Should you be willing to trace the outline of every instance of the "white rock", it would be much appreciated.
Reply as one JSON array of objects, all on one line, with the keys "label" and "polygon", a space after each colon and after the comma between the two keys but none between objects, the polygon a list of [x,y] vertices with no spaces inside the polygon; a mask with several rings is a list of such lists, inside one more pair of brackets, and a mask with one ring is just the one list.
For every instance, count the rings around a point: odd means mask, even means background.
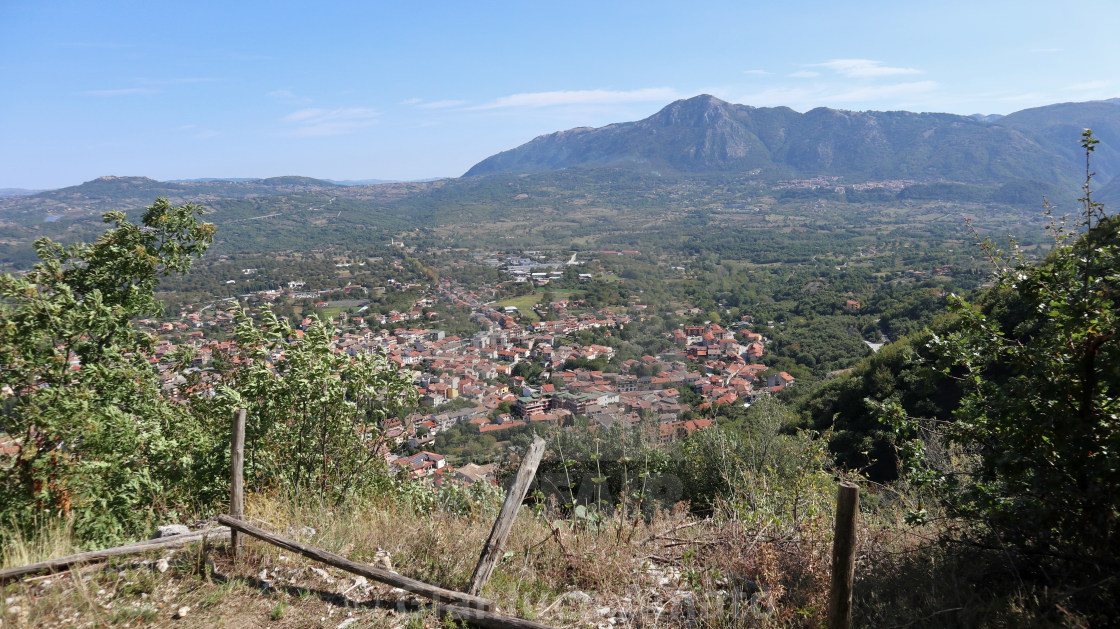
[{"label": "white rock", "polygon": [[157,561],[156,565],[156,569],[161,573],[165,573],[169,568],[169,563],[166,558],[162,558]]},{"label": "white rock", "polygon": [[596,610],[596,614],[599,616],[608,616],[611,612],[611,607],[601,607]]},{"label": "white rock", "polygon": [[343,621],[338,625],[337,624],[337,629],[344,629],[357,622],[357,618],[350,618]]},{"label": "white rock", "polygon": [[190,533],[190,530],[187,526],[179,524],[175,524],[173,525],[166,525],[157,527],[157,531],[152,539],[161,538]]},{"label": "white rock", "polygon": [[391,554],[387,551],[379,550],[375,555],[373,564],[379,568],[388,571],[393,571],[391,560]]},{"label": "white rock", "polygon": [[564,594],[563,598],[565,603],[569,605],[584,605],[591,602],[591,596],[581,590],[574,590]]},{"label": "white rock", "polygon": [[190,606],[183,606],[178,608],[176,615],[177,618],[184,618],[188,614],[190,610]]},{"label": "white rock", "polygon": [[309,567],[308,569],[311,573],[319,578],[324,580],[329,583],[333,583],[334,579],[329,575],[329,573],[322,569],[317,567]]}]

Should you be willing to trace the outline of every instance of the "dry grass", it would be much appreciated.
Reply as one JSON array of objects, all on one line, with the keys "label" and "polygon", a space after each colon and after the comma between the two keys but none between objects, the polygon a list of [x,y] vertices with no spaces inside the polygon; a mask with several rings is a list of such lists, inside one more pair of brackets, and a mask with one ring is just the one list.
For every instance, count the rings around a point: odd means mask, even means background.
[{"label": "dry grass", "polygon": [[10,527],[9,535],[4,546],[0,550],[0,569],[12,568],[68,555],[77,552],[72,541],[72,527],[70,522],[56,519],[48,522],[39,528],[39,535],[33,539],[25,539],[19,527]]},{"label": "dry grass", "polygon": [[[558,521],[524,510],[513,529],[505,557],[482,594],[498,603],[503,612],[558,626],[781,626],[819,619],[819,614],[794,608],[820,595],[805,596],[803,584],[819,584],[820,549],[813,545],[779,543],[749,534],[737,521],[693,520],[683,508],[648,519],[613,517],[592,525]],[[223,548],[190,547],[171,555],[167,572],[157,570],[159,556],[134,558],[5,586],[2,610],[5,626],[216,626],[335,626],[352,617],[354,626],[438,625],[411,596],[310,561],[253,539],[238,562],[229,561]],[[393,568],[402,574],[453,589],[464,590],[492,523],[490,515],[458,516],[440,512],[421,515],[394,502],[336,511],[287,505],[262,495],[248,502],[247,519],[261,526],[357,560],[374,563],[389,555]],[[181,607],[189,608],[183,618],[175,617]]]},{"label": "dry grass", "polygon": [[[524,509],[514,527],[505,556],[482,594],[496,601],[503,612],[559,627],[822,627],[830,579],[831,513],[819,513],[777,526],[726,512],[714,519],[697,520],[681,505],[648,518],[608,517],[598,523],[559,521]],[[2,627],[174,626],[179,627],[373,627],[417,629],[444,625],[411,595],[319,564],[255,540],[248,540],[242,558],[231,562],[223,547],[192,546],[167,555],[167,571],[158,570],[160,555],[131,558],[4,586],[0,603]],[[870,507],[861,520],[855,612],[858,627],[1061,627],[1108,626],[1107,618],[1077,612],[1077,593],[1048,591],[1009,581],[998,557],[943,548],[929,541],[939,533],[935,527],[907,528],[887,507]],[[456,590],[464,590],[494,517],[482,509],[468,517],[439,512],[420,514],[397,502],[387,501],[362,508],[332,510],[288,504],[259,494],[248,501],[247,518],[255,524],[362,562],[377,563],[388,558],[399,573]],[[42,559],[67,547],[60,530],[6,558],[6,565]]]}]

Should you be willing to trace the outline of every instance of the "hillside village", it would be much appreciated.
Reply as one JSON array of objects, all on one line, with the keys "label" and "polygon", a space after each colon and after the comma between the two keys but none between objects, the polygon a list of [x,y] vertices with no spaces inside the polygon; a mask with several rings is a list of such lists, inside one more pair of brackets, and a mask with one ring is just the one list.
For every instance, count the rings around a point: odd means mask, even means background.
[{"label": "hillside village", "polygon": [[[453,467],[444,455],[430,451],[438,435],[456,427],[470,435],[489,435],[502,442],[516,427],[539,426],[560,430],[594,430],[616,427],[643,429],[650,443],[666,444],[713,425],[711,406],[750,403],[757,396],[776,392],[794,384],[794,378],[785,372],[771,373],[761,361],[768,340],[741,321],[726,328],[716,323],[683,326],[665,334],[672,346],[659,354],[615,362],[615,349],[603,344],[581,344],[575,334],[593,329],[608,336],[645,316],[646,306],[633,299],[624,306],[591,310],[574,298],[562,297],[536,307],[538,317],[525,317],[514,307],[497,305],[495,286],[466,287],[445,277],[435,285],[388,279],[379,291],[417,291],[420,296],[406,311],[368,312],[368,300],[352,299],[314,302],[318,310],[331,306],[338,311],[325,322],[333,328],[334,351],[355,355],[362,352],[381,352],[399,368],[411,372],[422,410],[386,420],[382,428],[382,453],[393,472],[434,483],[494,480],[494,461],[460,461]],[[204,307],[191,307],[163,320],[146,319],[140,323],[160,337],[151,360],[161,372],[164,389],[175,396],[191,371],[205,384],[216,361],[241,361],[235,341],[225,340],[236,318],[231,301]],[[559,276],[563,263],[534,262],[535,251],[501,260],[511,283],[530,282],[542,285]],[[322,292],[300,280],[289,280],[284,286],[241,296],[250,309],[293,300],[318,300]],[[468,310],[478,331],[465,338],[439,328],[438,304]],[[185,345],[192,350],[191,364],[181,374],[174,359]],[[309,314],[294,324],[296,341],[313,322]],[[595,361],[612,367],[601,370],[585,366]],[[492,266],[499,258],[487,257],[482,263]],[[592,273],[578,273],[581,281],[592,277]],[[637,254],[611,251],[607,255]],[[271,360],[284,360],[278,352]]]}]

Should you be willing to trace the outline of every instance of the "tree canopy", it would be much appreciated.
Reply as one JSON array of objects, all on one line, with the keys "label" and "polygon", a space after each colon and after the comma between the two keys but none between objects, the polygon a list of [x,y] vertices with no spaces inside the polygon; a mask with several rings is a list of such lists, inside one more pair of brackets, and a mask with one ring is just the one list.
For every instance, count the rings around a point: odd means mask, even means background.
[{"label": "tree canopy", "polygon": [[197,428],[181,409],[161,395],[157,373],[148,360],[152,338],[133,329],[132,318],[160,314],[161,306],[152,293],[161,276],[187,271],[213,240],[214,226],[200,221],[201,208],[193,205],[175,206],[159,198],[144,212],[140,224],[131,223],[121,212],[106,213],[104,220],[112,225],[95,243],[64,246],[44,238],[34,243],[40,262],[24,276],[0,275],[0,389],[3,400],[0,428],[14,452],[0,457],[0,518],[25,529],[50,517],[73,518],[77,537],[111,539],[134,535],[145,527],[146,519],[184,507],[192,499],[185,491],[192,473],[190,450]]}]

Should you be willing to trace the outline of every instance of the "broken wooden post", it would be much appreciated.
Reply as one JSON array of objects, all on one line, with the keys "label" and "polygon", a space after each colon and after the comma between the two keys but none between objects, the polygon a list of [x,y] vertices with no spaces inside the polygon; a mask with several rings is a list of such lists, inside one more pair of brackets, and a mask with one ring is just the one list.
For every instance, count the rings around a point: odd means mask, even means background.
[{"label": "broken wooden post", "polygon": [[489,579],[495,566],[501,558],[503,549],[520,506],[527,494],[544,452],[545,442],[540,436],[536,436],[524,457],[519,468],[516,478],[507,495],[474,571],[467,592],[477,596]]},{"label": "broken wooden post", "polygon": [[420,595],[438,602],[447,602],[479,609],[488,610],[493,609],[493,602],[479,597],[438,587],[366,564],[352,561],[341,556],[322,549],[284,538],[226,515],[219,515],[217,519],[222,524],[228,526],[234,531],[239,531],[277,546],[352,573],[357,574]]},{"label": "broken wooden post", "polygon": [[859,508],[859,487],[851,482],[841,482],[838,493],[833,547],[831,585],[827,621],[827,629],[847,629],[851,626],[852,614],[852,597],[857,530],[856,525]]},{"label": "broken wooden post", "polygon": [[[230,516],[238,520],[243,519],[243,472],[246,411],[243,407],[234,411],[231,441],[231,477]],[[230,544],[232,557],[237,559],[240,549],[241,541],[236,530],[231,528]]]}]

